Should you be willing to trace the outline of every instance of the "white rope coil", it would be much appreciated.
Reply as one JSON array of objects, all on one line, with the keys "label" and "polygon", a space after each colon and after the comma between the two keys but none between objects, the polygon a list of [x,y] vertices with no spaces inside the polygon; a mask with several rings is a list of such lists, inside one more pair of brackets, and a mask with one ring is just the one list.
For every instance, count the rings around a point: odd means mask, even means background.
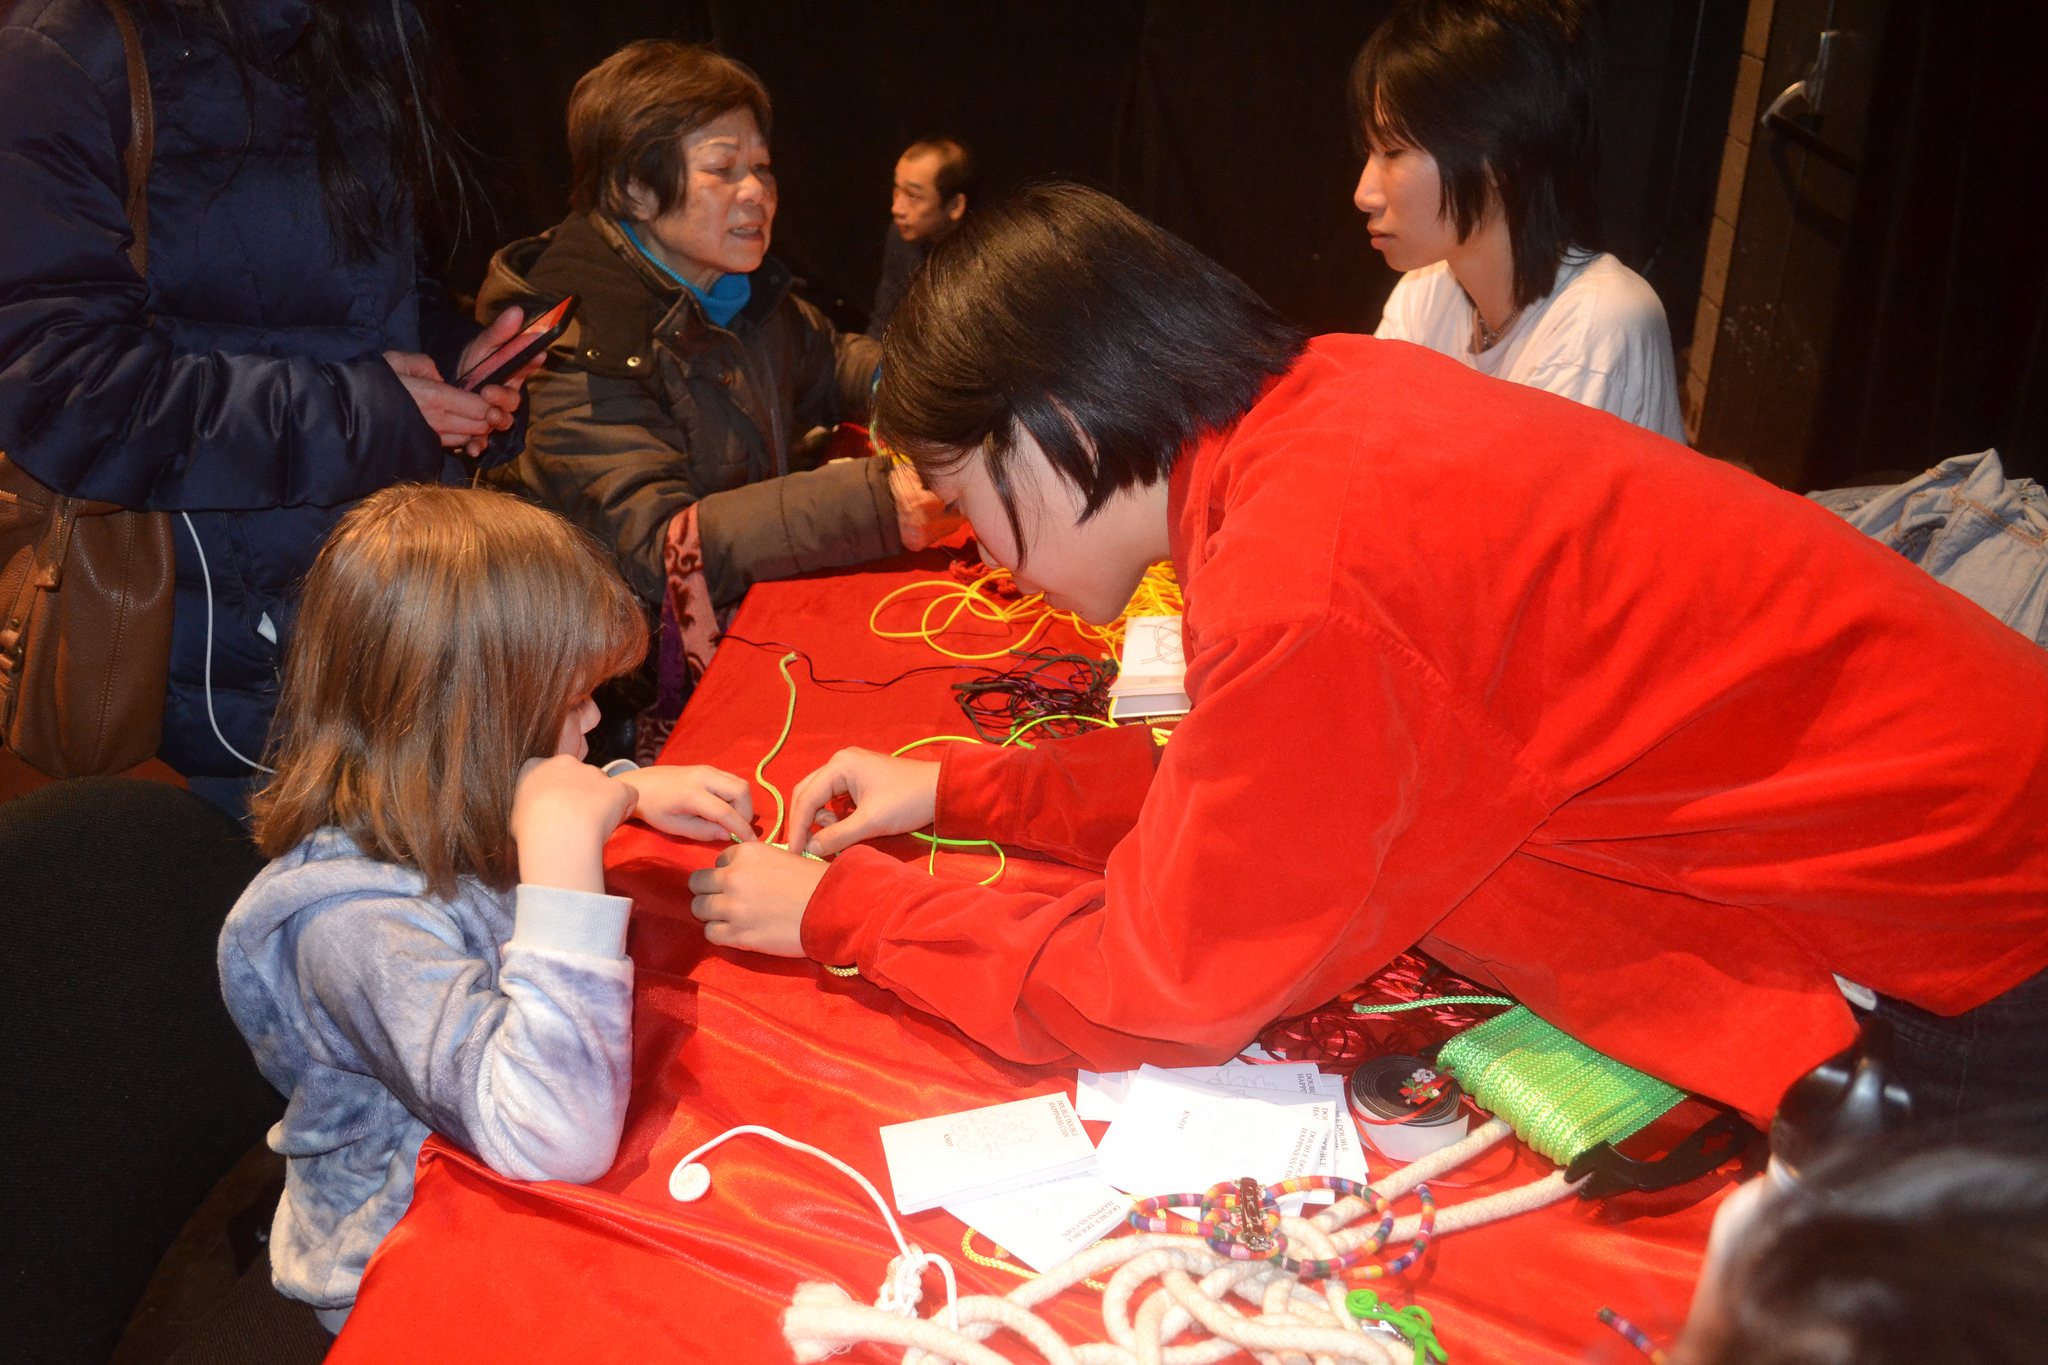
[{"label": "white rope coil", "polygon": [[[1143,1233],[1100,1242],[1000,1298],[981,1294],[953,1300],[954,1322],[902,1316],[900,1291],[890,1296],[897,1311],[859,1303],[838,1286],[813,1282],[801,1285],[783,1319],[783,1333],[800,1365],[811,1365],[863,1341],[904,1346],[903,1365],[1005,1365],[1005,1359],[983,1343],[998,1330],[1011,1332],[1047,1365],[1209,1365],[1246,1351],[1270,1365],[1411,1364],[1414,1349],[1387,1328],[1358,1322],[1345,1311],[1343,1283],[1325,1281],[1319,1293],[1269,1261],[1240,1261],[1219,1256],[1198,1237]],[[1433,1231],[1439,1236],[1512,1217],[1566,1198],[1577,1188],[1559,1172],[1520,1188],[1437,1210]],[[1378,1228],[1378,1219],[1356,1223],[1369,1207],[1360,1199],[1346,1197],[1310,1217],[1283,1218],[1281,1231],[1311,1257],[1325,1260],[1361,1244]],[[1103,1272],[1111,1272],[1101,1297],[1103,1341],[1071,1343],[1033,1310],[1063,1291]],[[1391,1201],[1487,1151],[1512,1133],[1507,1123],[1494,1119],[1455,1145],[1403,1168],[1374,1186]],[[1397,1220],[1390,1242],[1413,1242],[1419,1229],[1419,1214]]]}]

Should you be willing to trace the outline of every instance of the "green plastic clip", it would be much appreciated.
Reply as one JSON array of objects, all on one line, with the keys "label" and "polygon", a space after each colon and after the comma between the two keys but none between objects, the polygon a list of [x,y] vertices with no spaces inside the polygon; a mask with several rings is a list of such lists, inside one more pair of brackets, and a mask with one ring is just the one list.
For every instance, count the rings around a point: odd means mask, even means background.
[{"label": "green plastic clip", "polygon": [[1345,1302],[1346,1309],[1354,1318],[1387,1323],[1402,1335],[1414,1349],[1413,1365],[1426,1365],[1432,1361],[1440,1365],[1447,1361],[1447,1353],[1436,1337],[1430,1312],[1419,1305],[1395,1309],[1381,1303],[1376,1292],[1368,1288],[1348,1292]]}]

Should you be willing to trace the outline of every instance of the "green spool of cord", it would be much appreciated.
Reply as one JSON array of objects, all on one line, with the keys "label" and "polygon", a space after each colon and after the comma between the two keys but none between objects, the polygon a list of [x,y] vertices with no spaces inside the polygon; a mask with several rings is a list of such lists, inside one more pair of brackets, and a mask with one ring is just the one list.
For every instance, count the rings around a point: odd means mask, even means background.
[{"label": "green spool of cord", "polygon": [[1537,1017],[1525,1007],[1519,1006],[1454,1037],[1442,1046],[1437,1065],[1452,1074],[1481,1107],[1507,1121],[1522,1140],[1544,1156],[1564,1166],[1596,1145],[1624,1140],[1676,1106],[1685,1097],[1682,1091],[1599,1053]]}]

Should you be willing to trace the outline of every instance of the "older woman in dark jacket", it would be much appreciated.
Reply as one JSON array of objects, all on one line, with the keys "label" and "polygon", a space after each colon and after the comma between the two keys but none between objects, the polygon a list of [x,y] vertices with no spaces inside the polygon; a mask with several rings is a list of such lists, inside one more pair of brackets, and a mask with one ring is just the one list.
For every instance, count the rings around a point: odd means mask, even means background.
[{"label": "older woman in dark jacket", "polygon": [[131,3],[154,100],[154,158],[148,182],[148,278],[129,263],[123,161],[131,119],[123,44],[105,0],[16,0],[0,17],[0,357],[0,450],[35,479],[66,494],[172,513],[178,584],[162,757],[226,805],[264,750],[298,583],[333,523],[352,501],[394,481],[442,479],[453,448],[482,452],[485,436],[510,426],[517,395],[502,387],[471,395],[441,381],[486,344],[419,270],[410,180],[434,153],[408,72],[420,63],[418,19],[379,0]]},{"label": "older woman in dark jacket", "polygon": [[547,234],[507,246],[494,261],[478,306],[484,317],[515,300],[531,307],[578,295],[579,318],[533,378],[526,451],[493,478],[571,517],[615,549],[630,582],[651,605],[708,594],[705,611],[682,610],[685,629],[738,600],[752,582],[887,556],[920,539],[937,504],[906,470],[892,479],[888,461],[864,458],[819,466],[814,430],[865,414],[880,348],[867,338],[838,335],[817,310],[790,295],[791,274],[767,255],[777,198],[768,152],[769,98],[750,70],[705,49],[647,40],[623,48],[580,80],[568,109],[575,213]]}]

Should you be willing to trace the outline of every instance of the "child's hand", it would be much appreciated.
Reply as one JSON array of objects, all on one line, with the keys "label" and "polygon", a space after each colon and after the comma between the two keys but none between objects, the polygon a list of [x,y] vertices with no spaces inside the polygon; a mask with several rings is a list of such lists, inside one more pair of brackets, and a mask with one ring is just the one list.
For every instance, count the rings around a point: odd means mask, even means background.
[{"label": "child's hand", "polygon": [[782,956],[802,958],[801,923],[809,899],[828,870],[827,864],[758,841],[725,849],[713,867],[691,873],[692,914],[704,924],[705,937],[711,944]]},{"label": "child's hand", "polygon": [[639,799],[633,814],[658,830],[691,839],[724,841],[730,836],[746,842],[759,838],[750,824],[754,815],[748,780],[709,766],[656,766],[622,773],[617,780],[635,789]]},{"label": "child's hand", "polygon": [[522,768],[511,817],[511,832],[517,846],[521,882],[604,894],[602,846],[618,824],[634,813],[638,791],[570,755],[530,760]]}]

